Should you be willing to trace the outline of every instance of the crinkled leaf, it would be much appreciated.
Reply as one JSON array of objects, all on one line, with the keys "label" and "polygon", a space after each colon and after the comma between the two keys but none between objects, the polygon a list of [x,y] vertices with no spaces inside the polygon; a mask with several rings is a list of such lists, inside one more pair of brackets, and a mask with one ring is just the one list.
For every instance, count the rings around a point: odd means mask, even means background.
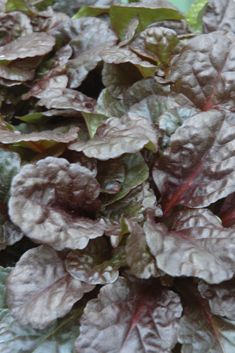
[{"label": "crinkled leaf", "polygon": [[131,43],[130,48],[136,53],[141,56],[153,61],[161,63],[164,65],[167,65],[171,59],[171,57],[175,52],[175,48],[179,41],[177,37],[177,33],[173,30],[162,27],[155,26],[157,27],[152,27],[148,28],[139,34],[139,36]]},{"label": "crinkled leaf", "polygon": [[54,46],[55,42],[54,38],[46,33],[41,32],[39,33],[34,33],[25,35],[20,37],[15,40],[4,46],[0,47],[0,60],[5,60],[10,61],[18,59],[21,59],[44,55],[50,52]]},{"label": "crinkled leaf", "polygon": [[18,323],[18,321],[13,318],[6,306],[5,299],[5,294],[6,288],[5,283],[8,275],[11,270],[10,268],[5,268],[1,267],[0,270],[0,347],[1,353],[44,353],[50,349],[50,353],[71,353],[75,339],[79,332],[78,320],[81,313],[81,308],[79,307],[74,309],[62,319],[59,320],[55,323],[45,330],[41,330],[39,331],[32,328],[23,326]]},{"label": "crinkled leaf", "polygon": [[191,304],[180,321],[179,336],[179,341],[182,345],[181,353],[233,353],[235,346],[235,323],[231,321],[221,319],[215,316],[212,316],[209,310],[204,304],[199,302],[194,306]]},{"label": "crinkled leaf", "polygon": [[203,15],[203,28],[205,32],[212,32],[218,30],[222,30],[235,32],[235,4],[233,0],[209,0],[206,8]]},{"label": "crinkled leaf", "polygon": [[155,182],[161,193],[165,213],[168,213],[170,209],[179,204],[191,207],[202,207],[207,206],[228,195],[235,190],[234,175],[234,167],[235,163],[234,154],[234,132],[235,122],[233,113],[226,113],[213,110],[195,115],[184,122],[182,126],[177,129],[174,135],[172,135],[170,148],[164,154],[156,163],[155,169],[153,174]]},{"label": "crinkled leaf", "polygon": [[102,59],[102,54],[105,49],[113,46],[117,42],[117,38],[114,32],[110,28],[107,22],[97,18],[87,17],[76,20],[76,27],[79,34],[70,42],[74,52],[73,59],[69,61],[68,66],[68,72],[70,79],[70,87],[75,88],[79,86],[86,77],[89,72],[94,69],[97,65]]},{"label": "crinkled leaf", "polygon": [[217,285],[208,285],[207,283],[201,282],[199,285],[199,290],[202,296],[203,297],[208,300],[210,308],[213,314],[226,318],[230,320],[235,321],[235,310],[234,312],[235,304],[234,300],[235,296],[235,284],[234,279]]},{"label": "crinkled leaf", "polygon": [[149,352],[153,351],[157,353],[168,353],[175,346],[177,339],[178,322],[181,315],[182,309],[178,295],[171,291],[155,289],[143,291],[142,287],[128,282],[127,280],[121,278],[113,284],[109,284],[103,287],[97,299],[91,300],[87,305],[81,319],[80,335],[76,343],[76,352],[83,353],[91,353],[100,351],[104,353],[116,353],[120,352],[139,353]]},{"label": "crinkled leaf", "polygon": [[50,89],[46,89],[40,97],[41,98],[37,105],[44,106],[48,109],[59,109],[64,110],[69,109],[80,112],[82,111],[89,112],[93,110],[95,104],[95,100],[87,96],[80,92],[71,89],[61,88],[56,88],[52,89],[48,88]]},{"label": "crinkled leaf", "polygon": [[146,120],[137,118],[135,119],[128,119],[125,115],[122,119],[114,118],[110,118],[98,129],[93,139],[91,139],[86,142],[76,142],[70,145],[69,149],[77,151],[82,151],[88,158],[96,158],[100,160],[106,160],[119,157],[125,153],[135,153],[139,151],[148,144],[150,143],[152,149],[156,149],[157,139],[155,132],[152,128],[151,124]]},{"label": "crinkled leaf", "polygon": [[153,276],[158,276],[159,272],[156,266],[155,260],[148,248],[147,245],[144,232],[141,226],[137,223],[133,222],[129,220],[126,220],[130,234],[127,239],[125,248],[126,254],[126,259],[127,263],[130,268],[130,272],[138,278],[147,279]]},{"label": "crinkled leaf", "polygon": [[177,220],[172,230],[170,230],[162,223],[155,223],[149,220],[145,223],[144,228],[148,245],[153,256],[155,256],[157,266],[163,271],[172,276],[189,276],[198,277],[209,283],[219,283],[232,278],[234,274],[235,254],[235,244],[234,229],[228,228],[223,228],[218,218],[208,210],[200,209],[202,210],[193,210],[183,211],[177,215]]},{"label": "crinkled leaf", "polygon": [[[169,20],[179,20],[183,18],[182,14],[179,13],[169,2],[162,0],[145,0],[136,3],[113,5],[110,10],[110,17],[112,25],[115,30],[119,35],[121,39],[123,39],[123,35],[128,25],[133,18],[137,17],[139,20],[139,30],[141,31],[145,29],[149,25],[154,22],[158,21]],[[122,19],[120,22],[120,18]]]},{"label": "crinkled leaf", "polygon": [[178,56],[176,56],[171,65],[171,72],[168,78],[174,83],[173,88],[176,92],[185,94],[197,106],[206,111],[220,104],[224,104],[229,107],[234,107],[234,78],[235,64],[234,60],[235,44],[235,36],[231,32],[224,36],[224,32],[211,32],[213,33],[199,35],[188,41]]},{"label": "crinkled leaf", "polygon": [[150,188],[148,183],[146,182],[130,191],[128,195],[116,202],[108,205],[105,209],[105,215],[112,220],[119,221],[123,216],[128,218],[132,218],[139,222],[143,222],[145,213],[149,208],[151,211],[156,209],[156,197],[152,189]]},{"label": "crinkled leaf", "polygon": [[233,193],[228,196],[227,197],[224,201],[219,213],[219,217],[220,217],[224,226],[233,226],[235,222],[235,193]]},{"label": "crinkled leaf", "polygon": [[104,231],[105,225],[103,220],[95,220],[89,217],[90,213],[94,215],[99,206],[98,198],[100,190],[99,185],[95,178],[95,173],[77,163],[71,164],[63,158],[48,157],[39,161],[34,165],[29,164],[20,169],[20,173],[14,178],[11,189],[11,196],[9,202],[9,213],[13,222],[21,228],[26,235],[36,242],[45,243],[50,245],[57,249],[71,248],[72,249],[82,249],[86,247],[90,239],[101,237]]},{"label": "crinkled leaf", "polygon": [[7,43],[7,37],[9,41],[9,37],[10,35],[11,39],[15,39],[21,35],[25,35],[33,32],[33,28],[29,17],[25,14],[17,11],[18,12],[5,13],[1,12],[0,15],[0,27],[1,37],[0,41],[1,45],[3,45]]},{"label": "crinkled leaf", "polygon": [[97,111],[102,114],[106,115],[107,117],[111,116],[120,117],[125,114],[126,110],[126,107],[124,103],[121,99],[116,98],[110,93],[108,89],[104,89],[99,96],[97,102]]},{"label": "crinkled leaf", "polygon": [[[121,199],[127,195],[131,190],[142,184],[148,179],[149,173],[148,167],[140,153],[136,153],[136,154],[127,155],[122,158],[121,163],[124,167],[124,177],[123,182],[119,180],[120,186],[120,190],[112,197],[110,201],[107,202],[107,204],[113,203]],[[115,181],[114,179],[113,182]]]},{"label": "crinkled leaf", "polygon": [[122,265],[123,261],[121,254],[111,256],[111,252],[109,248],[105,239],[103,238],[92,241],[85,250],[81,252],[77,250],[71,252],[67,255],[65,264],[66,268],[70,275],[79,280],[83,282],[95,285],[100,284],[114,283],[118,279],[119,275],[119,269]]},{"label": "crinkled leaf", "polygon": [[6,247],[14,244],[22,239],[24,235],[20,229],[7,219],[9,218],[0,214],[0,250],[2,250],[6,248]]},{"label": "crinkled leaf", "polygon": [[56,319],[62,317],[70,311],[74,303],[81,299],[84,294],[93,289],[93,286],[83,283],[72,277],[66,271],[62,261],[54,250],[45,246],[41,246],[36,248],[28,250],[20,259],[12,270],[7,280],[7,302],[12,314],[18,321],[24,325],[30,324],[33,328],[43,329]]},{"label": "crinkled leaf", "polygon": [[68,128],[60,128],[60,127],[55,129],[28,133],[21,133],[20,131],[14,130],[0,129],[0,143],[5,144],[13,144],[19,142],[30,141],[28,142],[47,141],[53,141],[59,143],[68,143],[73,141],[76,140],[79,128],[75,127],[71,127],[68,131]]}]

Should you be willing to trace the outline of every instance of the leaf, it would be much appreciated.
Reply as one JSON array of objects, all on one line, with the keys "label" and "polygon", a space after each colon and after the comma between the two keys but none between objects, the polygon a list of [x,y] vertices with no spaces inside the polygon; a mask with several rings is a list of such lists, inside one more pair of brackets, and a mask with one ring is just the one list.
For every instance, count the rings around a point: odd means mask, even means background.
[{"label": "leaf", "polygon": [[165,224],[161,223],[155,223],[149,220],[144,224],[144,229],[146,236],[147,243],[153,256],[155,256],[157,267],[168,274],[175,277],[181,276],[194,277],[200,278],[211,284],[216,284],[232,278],[234,274],[235,250],[235,243],[234,230],[230,228],[223,228],[218,218],[208,210],[200,209],[202,210],[193,210],[183,211],[176,216],[177,220],[173,228],[168,230]]},{"label": "leaf", "polygon": [[208,206],[220,199],[227,196],[235,190],[234,177],[234,139],[233,131],[234,121],[234,114],[230,113],[213,110],[195,115],[185,121],[182,126],[177,129],[174,135],[171,136],[171,143],[170,147],[156,163],[153,174],[154,180],[161,193],[163,207],[166,214],[175,206],[180,204],[189,207],[195,208]]},{"label": "leaf", "polygon": [[[142,31],[149,25],[154,22],[158,21],[169,20],[179,20],[184,17],[171,5],[166,1],[146,0],[135,3],[115,5],[111,6],[110,11],[110,17],[112,25],[114,29],[118,34],[121,39],[124,39],[124,34],[125,30],[132,19],[136,17],[139,19],[139,30]],[[121,17],[122,21],[119,21]]]},{"label": "leaf", "polygon": [[4,250],[6,247],[14,244],[22,239],[24,235],[19,228],[14,225],[13,223],[8,220],[8,217],[5,217],[0,214],[0,250]]},{"label": "leaf", "polygon": [[121,99],[125,91],[137,81],[141,80],[142,76],[136,67],[129,63],[121,64],[117,65],[113,64],[104,64],[102,72],[102,79],[103,83],[111,95],[115,98]]},{"label": "leaf", "polygon": [[76,140],[78,131],[79,131],[79,128],[75,127],[71,127],[68,131],[68,128],[62,128],[60,127],[53,130],[47,130],[28,133],[21,133],[20,131],[14,130],[0,129],[0,140],[2,144],[12,144],[20,142],[27,142],[48,141],[53,141],[59,143],[68,143],[73,141]]},{"label": "leaf", "polygon": [[164,290],[159,292],[153,289],[152,293],[145,291],[141,291],[141,286],[129,283],[125,278],[121,278],[113,284],[109,284],[101,288],[98,298],[90,301],[87,305],[81,319],[80,335],[76,343],[76,352],[82,353],[102,351],[104,353],[116,353],[118,352],[141,353],[153,351],[157,353],[169,352],[175,346],[177,337],[178,322],[182,309],[178,295],[171,291]]},{"label": "leaf", "polygon": [[121,187],[119,191],[114,195],[108,203],[108,204],[113,203],[121,199],[127,195],[131,190],[142,184],[147,180],[149,175],[149,171],[147,166],[141,154],[137,153],[135,154],[127,155],[122,158],[122,164],[124,167],[124,180],[120,183]]},{"label": "leaf", "polygon": [[[82,249],[86,247],[90,239],[94,239],[103,235],[105,225],[102,219],[94,219],[95,212],[99,207],[99,201],[97,200],[100,190],[99,185],[95,178],[95,173],[77,163],[71,164],[63,158],[48,157],[37,162],[35,165],[31,164],[26,165],[21,169],[19,174],[14,178],[11,189],[11,196],[9,202],[9,214],[14,224],[18,225],[27,236],[36,242],[48,244],[59,250],[66,248],[75,249]],[[93,218],[88,217],[93,214]]]},{"label": "leaf", "polygon": [[203,282],[199,283],[199,290],[202,297],[208,300],[211,311],[214,315],[224,317],[235,322],[235,317],[233,309],[235,305],[234,301],[235,285],[234,280],[224,282],[218,285],[209,285]]},{"label": "leaf", "polygon": [[98,18],[84,17],[76,20],[76,27],[78,31],[78,35],[70,42],[74,52],[73,59],[69,61],[67,67],[70,80],[70,87],[75,88],[79,86],[86,77],[89,72],[94,69],[97,65],[102,59],[102,54],[105,49],[113,46],[117,42],[117,38],[114,32],[110,27],[108,23]]},{"label": "leaf", "polygon": [[230,227],[234,225],[235,221],[235,213],[234,209],[235,205],[235,193],[231,193],[233,194],[228,195],[226,199],[224,201],[219,213],[219,216],[222,221],[223,225],[226,227]]},{"label": "leaf", "polygon": [[212,315],[205,304],[198,301],[198,303],[189,306],[183,317],[180,321],[179,337],[179,341],[182,345],[181,353],[231,353],[234,349],[235,345],[234,322],[222,319]]},{"label": "leaf", "polygon": [[49,88],[44,91],[42,96],[38,103],[39,106],[44,106],[48,109],[59,109],[64,110],[69,109],[80,112],[88,112],[93,111],[95,104],[95,100],[87,96],[80,92],[70,89],[55,88],[51,89]]},{"label": "leaf", "polygon": [[138,278],[145,279],[152,277],[157,277],[159,274],[154,258],[151,254],[147,246],[144,232],[141,226],[137,223],[133,222],[129,220],[125,220],[129,230],[130,234],[127,239],[125,248],[126,254],[126,259],[127,263],[130,268],[130,272]]},{"label": "leaf", "polygon": [[43,329],[59,317],[62,317],[70,311],[74,303],[81,299],[83,295],[93,289],[93,286],[81,282],[72,278],[66,271],[62,261],[54,250],[45,246],[41,246],[36,248],[28,250],[20,259],[12,270],[7,280],[7,302],[11,313],[22,325],[26,325],[30,324],[33,328]]},{"label": "leaf", "polygon": [[55,42],[54,38],[46,33],[41,32],[39,33],[34,33],[25,35],[20,37],[15,40],[4,46],[0,47],[0,60],[5,60],[10,61],[18,59],[30,58],[44,55],[50,52],[54,46]]},{"label": "leaf", "polygon": [[121,255],[112,256],[109,248],[105,239],[103,238],[92,241],[88,246],[83,252],[79,251],[73,251],[68,254],[65,262],[66,268],[72,277],[86,283],[95,285],[100,284],[114,283],[118,279],[119,275],[119,268],[122,266],[123,260]]},{"label": "leaf", "polygon": [[235,31],[235,26],[234,22],[235,18],[235,5],[233,1],[234,0],[225,0],[227,1],[219,0],[209,0],[208,3],[207,7],[205,9],[203,16],[203,28],[205,33],[212,32],[218,30],[223,30],[230,31],[234,33]]},{"label": "leaf", "polygon": [[0,267],[0,349],[2,353],[44,353],[49,348],[51,353],[71,353],[74,341],[79,332],[78,327],[78,319],[81,312],[81,307],[75,308],[67,315],[62,319],[59,320],[55,323],[45,330],[41,330],[39,331],[28,327],[22,326],[13,318],[6,306],[5,299],[5,293],[6,289],[5,284],[8,275],[12,268],[6,268]]},{"label": "leaf", "polygon": [[166,65],[170,62],[171,58],[175,53],[175,48],[179,41],[177,37],[177,33],[173,30],[162,27],[157,26],[148,28],[139,34],[140,35],[133,40],[130,46],[132,51],[148,60],[153,60],[154,62],[158,62]]},{"label": "leaf", "polygon": [[202,32],[202,16],[204,12],[205,14],[205,8],[208,2],[208,0],[195,0],[192,4],[186,16],[187,23],[188,23],[193,30]]},{"label": "leaf", "polygon": [[105,209],[105,215],[111,219],[109,220],[114,220],[119,221],[123,217],[131,218],[137,222],[143,222],[145,217],[145,213],[149,210],[155,212],[156,208],[156,197],[153,190],[149,186],[148,181],[130,191],[125,197],[114,203],[109,203]]},{"label": "leaf", "polygon": [[89,140],[86,142],[76,142],[70,145],[69,149],[77,151],[82,151],[88,158],[96,158],[100,160],[106,160],[119,157],[125,153],[136,153],[149,143],[151,143],[151,148],[156,150],[157,139],[155,133],[152,129],[151,125],[146,121],[142,119],[129,119],[124,116],[123,118],[110,118],[98,129],[94,138]]},{"label": "leaf", "polygon": [[82,112],[82,115],[85,121],[89,134],[90,138],[93,138],[95,135],[98,128],[107,120],[107,116],[103,115],[103,114],[88,112]]},{"label": "leaf", "polygon": [[199,35],[188,41],[178,56],[174,58],[171,64],[171,71],[168,79],[173,82],[173,89],[178,93],[182,93],[192,101],[196,106],[205,111],[215,108],[219,105],[224,104],[231,109],[234,105],[233,99],[234,81],[233,79],[235,67],[234,63],[235,37],[232,33],[226,35],[222,32],[211,32],[213,33]]}]

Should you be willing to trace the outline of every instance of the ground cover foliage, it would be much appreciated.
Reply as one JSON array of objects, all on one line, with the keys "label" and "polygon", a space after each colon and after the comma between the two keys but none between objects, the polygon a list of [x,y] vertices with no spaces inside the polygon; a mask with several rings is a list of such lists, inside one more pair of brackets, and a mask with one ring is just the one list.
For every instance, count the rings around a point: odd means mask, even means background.
[{"label": "ground cover foliage", "polygon": [[191,6],[163,0],[124,1],[118,0],[79,1],[68,6],[62,1],[55,4],[49,0],[0,0],[0,300],[0,353],[235,353],[235,94],[235,1],[229,0],[194,1]]}]

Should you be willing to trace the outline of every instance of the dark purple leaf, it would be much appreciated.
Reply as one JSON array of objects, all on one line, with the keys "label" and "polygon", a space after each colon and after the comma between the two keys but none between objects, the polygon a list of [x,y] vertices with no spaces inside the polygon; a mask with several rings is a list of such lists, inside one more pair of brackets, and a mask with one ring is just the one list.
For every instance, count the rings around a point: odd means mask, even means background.
[{"label": "dark purple leaf", "polygon": [[21,133],[20,131],[14,130],[0,129],[0,143],[5,144],[13,144],[19,142],[28,142],[47,141],[51,141],[59,143],[68,143],[73,141],[76,140],[79,129],[79,128],[75,127],[71,127],[68,131],[68,128],[60,128],[60,127],[53,130],[49,130],[27,133]]},{"label": "dark purple leaf", "polygon": [[84,17],[76,20],[76,27],[78,34],[71,42],[71,45],[74,51],[73,59],[69,61],[68,66],[68,72],[70,79],[70,87],[75,88],[79,86],[86,77],[88,73],[96,67],[98,63],[102,61],[102,54],[105,49],[113,46],[117,42],[117,38],[114,32],[109,27],[108,23],[98,18],[88,17]]},{"label": "dark purple leaf", "polygon": [[112,255],[105,238],[101,238],[90,242],[87,248],[82,251],[73,251],[68,254],[65,263],[67,271],[75,278],[83,282],[96,285],[97,284],[102,284],[113,283],[118,279],[119,275],[119,268],[123,265],[125,259],[124,254],[120,253],[121,254]]},{"label": "dark purple leaf", "polygon": [[189,293],[191,301],[185,309],[184,316],[181,318],[178,339],[182,346],[181,353],[228,353],[233,352],[235,347],[234,322],[228,320],[224,320],[218,317],[212,315],[205,301],[198,297],[194,303],[193,299],[194,293]]},{"label": "dark purple leaf", "polygon": [[157,267],[168,274],[175,277],[181,276],[198,277],[209,283],[216,284],[232,278],[234,274],[235,262],[235,244],[234,229],[228,228],[223,228],[218,218],[208,210],[200,209],[202,210],[193,210],[183,211],[176,216],[175,224],[172,230],[168,229],[164,223],[155,223],[149,220],[145,223],[144,227],[147,243],[153,256],[155,256]]},{"label": "dark purple leaf", "polygon": [[226,318],[230,320],[235,321],[235,300],[234,302],[235,294],[235,284],[234,279],[217,285],[209,285],[203,282],[199,283],[199,290],[202,296],[203,297],[208,300],[210,308],[213,314]]},{"label": "dark purple leaf", "polygon": [[176,130],[175,134],[171,136],[171,142],[170,147],[161,158],[156,161],[155,169],[153,175],[155,182],[161,193],[165,213],[167,214],[171,208],[179,204],[191,207],[202,207],[207,206],[228,195],[235,190],[234,157],[234,132],[235,122],[233,113],[221,112],[214,110],[198,114],[186,120],[181,127]]},{"label": "dark purple leaf", "polygon": [[125,248],[126,252],[126,259],[127,263],[130,268],[130,272],[138,278],[147,279],[153,276],[159,276],[159,271],[156,266],[156,263],[154,258],[148,249],[144,232],[142,228],[139,224],[129,220],[126,221],[130,234],[127,239]]},{"label": "dark purple leaf", "polygon": [[84,294],[92,290],[93,286],[81,282],[71,277],[65,270],[63,263],[55,251],[49,247],[41,246],[27,251],[19,260],[7,279],[7,302],[12,314],[18,321],[24,325],[30,325],[35,328],[42,329],[60,317],[62,317],[70,311],[74,303],[81,299]]},{"label": "dark purple leaf", "polygon": [[90,301],[87,305],[81,320],[80,335],[76,343],[76,352],[81,353],[93,353],[97,352],[108,353],[120,353],[118,352],[139,353],[151,352],[160,353],[170,353],[171,349],[175,346],[177,339],[178,323],[182,310],[178,295],[171,291],[155,289],[143,291],[142,287],[129,282],[121,277],[116,283],[104,286],[101,290],[98,298]]},{"label": "dark purple leaf", "polygon": [[87,112],[93,111],[95,104],[95,100],[87,96],[80,92],[71,89],[61,88],[48,88],[40,94],[41,98],[38,103],[39,106],[44,106],[48,109],[51,109],[72,110],[80,112],[83,111]]},{"label": "dark purple leaf", "polygon": [[199,35],[190,40],[183,48],[178,56],[176,56],[171,65],[171,72],[168,78],[173,82],[173,88],[176,92],[185,94],[197,106],[206,111],[220,104],[230,107],[234,107],[234,97],[233,92],[235,87],[233,78],[235,70],[234,56],[235,48],[235,36],[231,32],[224,36],[224,32],[211,32],[213,33]]},{"label": "dark purple leaf", "polygon": [[18,59],[21,59],[44,55],[51,51],[55,43],[54,38],[46,33],[41,32],[39,33],[35,33],[24,35],[4,46],[0,47],[0,60],[5,60],[10,61]]},{"label": "dark purple leaf", "polygon": [[119,157],[125,153],[136,153],[150,143],[152,149],[157,149],[157,136],[151,125],[147,120],[139,118],[131,119],[125,116],[121,118],[110,118],[98,129],[94,138],[89,140],[86,142],[76,142],[70,145],[69,149],[77,151],[82,151],[88,158],[96,158],[100,160],[106,160]]},{"label": "dark purple leaf", "polygon": [[222,30],[235,32],[235,4],[233,0],[209,0],[208,4],[203,14],[203,18],[204,30],[206,33],[211,32],[218,30]]},{"label": "dark purple leaf", "polygon": [[36,242],[45,243],[50,245],[59,250],[65,248],[78,249],[82,249],[86,247],[90,239],[94,239],[103,235],[105,225],[103,220],[94,220],[88,216],[93,212],[93,216],[99,205],[98,198],[100,190],[99,185],[95,178],[95,173],[77,163],[71,164],[66,159],[52,157],[48,157],[37,162],[36,165],[27,165],[21,168],[20,172],[13,180],[9,205],[9,213],[13,222],[21,228],[26,235]]}]

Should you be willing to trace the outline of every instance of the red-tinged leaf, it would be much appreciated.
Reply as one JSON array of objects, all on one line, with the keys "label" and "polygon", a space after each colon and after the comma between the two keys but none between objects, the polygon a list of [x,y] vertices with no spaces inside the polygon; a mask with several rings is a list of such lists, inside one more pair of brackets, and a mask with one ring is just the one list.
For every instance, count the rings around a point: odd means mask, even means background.
[{"label": "red-tinged leaf", "polygon": [[219,217],[220,217],[224,226],[227,227],[233,226],[235,223],[235,193],[232,193],[225,199],[219,213]]},{"label": "red-tinged leaf", "polygon": [[205,33],[212,32],[218,30],[233,31],[231,32],[235,33],[235,4],[233,0],[209,0],[208,4],[206,8],[203,13],[203,28]]},{"label": "red-tinged leaf", "polygon": [[190,301],[185,308],[184,315],[180,320],[180,324],[178,340],[182,344],[181,353],[230,353],[234,352],[235,346],[235,322],[220,318],[212,315],[206,302],[200,297],[195,298],[195,292],[190,291],[187,296],[190,296]]},{"label": "red-tinged leaf", "polygon": [[204,298],[208,300],[210,308],[213,314],[219,316],[224,317],[230,320],[235,321],[235,282],[233,278],[231,281],[224,282],[220,284],[216,285],[208,285],[207,283],[201,282],[199,285],[199,289],[200,293]]},{"label": "red-tinged leaf", "polygon": [[91,300],[87,305],[81,320],[80,335],[76,343],[76,352],[81,353],[94,353],[98,352],[107,353],[143,353],[147,352],[162,353],[170,353],[172,348],[175,346],[177,339],[178,323],[182,310],[180,299],[176,293],[166,290],[146,288],[145,289],[137,284],[132,284],[121,277],[116,283],[104,286],[101,290],[98,299]]},{"label": "red-tinged leaf", "polygon": [[95,103],[96,103],[94,99],[88,97],[82,93],[71,89],[53,88],[52,89],[48,88],[40,94],[41,98],[37,105],[44,106],[48,109],[55,109],[68,110],[68,109],[80,112],[83,111],[87,111],[89,112],[94,110]]},{"label": "red-tinged leaf", "polygon": [[153,276],[155,277],[159,276],[159,271],[156,266],[156,262],[154,258],[148,249],[146,240],[144,232],[142,228],[139,224],[129,220],[126,221],[130,234],[127,239],[125,248],[126,254],[126,259],[127,263],[130,268],[130,272],[138,278],[147,279]]},{"label": "red-tinged leaf", "polygon": [[38,33],[34,33],[25,35],[20,37],[15,40],[4,46],[0,47],[0,60],[5,60],[10,61],[18,59],[22,59],[32,57],[41,56],[46,54],[50,52],[55,44],[55,39],[51,36],[45,33],[42,32]]},{"label": "red-tinged leaf", "polygon": [[200,278],[209,283],[216,284],[232,278],[235,272],[235,238],[234,229],[228,228],[223,228],[218,218],[208,210],[195,210],[183,211],[176,215],[175,223],[170,231],[163,223],[155,223],[149,220],[145,223],[144,227],[147,243],[153,256],[155,256],[157,267],[168,274],[175,277],[183,276]]},{"label": "red-tinged leaf", "polygon": [[99,185],[95,178],[95,173],[77,163],[71,164],[66,159],[51,157],[47,157],[34,164],[25,165],[14,179],[11,188],[11,196],[9,202],[9,213],[13,223],[19,226],[26,235],[36,242],[48,244],[59,250],[66,248],[77,249],[82,249],[86,247],[90,239],[94,239],[103,235],[105,227],[105,223],[102,219],[94,220],[95,213],[99,207],[99,203],[98,198],[100,190]]},{"label": "red-tinged leaf", "polygon": [[103,125],[99,127],[93,139],[91,139],[86,142],[79,141],[74,143],[69,146],[69,149],[77,151],[82,151],[88,158],[96,158],[100,160],[106,160],[119,157],[125,153],[134,153],[138,152],[150,143],[150,148],[154,150],[157,149],[157,136],[151,125],[147,120],[139,118],[131,119],[125,116],[121,118],[108,118]]},{"label": "red-tinged leaf", "polygon": [[210,111],[195,115],[185,121],[181,127],[177,129],[175,133],[171,138],[170,148],[166,151],[162,157],[157,160],[153,174],[154,180],[162,196],[162,203],[166,215],[174,206],[181,204],[190,207],[205,207],[230,194],[235,190],[235,150],[234,148],[235,140],[234,136],[235,126],[234,114],[215,111]]},{"label": "red-tinged leaf", "polygon": [[13,316],[24,325],[30,324],[35,328],[42,329],[60,317],[62,317],[70,311],[74,303],[81,299],[84,294],[92,290],[93,286],[81,282],[71,277],[66,271],[62,261],[54,250],[45,246],[41,246],[27,251],[19,260],[7,279],[7,302]]},{"label": "red-tinged leaf", "polygon": [[67,255],[65,263],[67,271],[75,278],[83,282],[96,285],[97,284],[102,284],[113,283],[118,279],[119,275],[119,268],[123,265],[125,257],[123,251],[118,254],[112,254],[111,250],[107,243],[107,241],[104,237],[93,241],[89,243],[87,248],[82,251],[77,250],[71,252]]},{"label": "red-tinged leaf", "polygon": [[204,111],[206,111],[223,103],[226,107],[233,108],[234,104],[233,92],[235,88],[234,78],[235,72],[235,64],[234,60],[235,46],[235,35],[229,32],[225,37],[224,32],[211,32],[213,33],[199,35],[188,41],[179,54],[172,60],[169,78],[173,83],[173,88],[176,92],[185,94],[195,105]]},{"label": "red-tinged leaf", "polygon": [[5,144],[12,144],[20,142],[30,142],[47,141],[51,141],[59,143],[68,143],[73,141],[76,140],[78,134],[79,128],[75,127],[71,127],[69,130],[64,128],[57,128],[53,130],[49,130],[27,133],[23,133],[19,132],[21,131],[4,129],[0,128],[0,143]]}]

